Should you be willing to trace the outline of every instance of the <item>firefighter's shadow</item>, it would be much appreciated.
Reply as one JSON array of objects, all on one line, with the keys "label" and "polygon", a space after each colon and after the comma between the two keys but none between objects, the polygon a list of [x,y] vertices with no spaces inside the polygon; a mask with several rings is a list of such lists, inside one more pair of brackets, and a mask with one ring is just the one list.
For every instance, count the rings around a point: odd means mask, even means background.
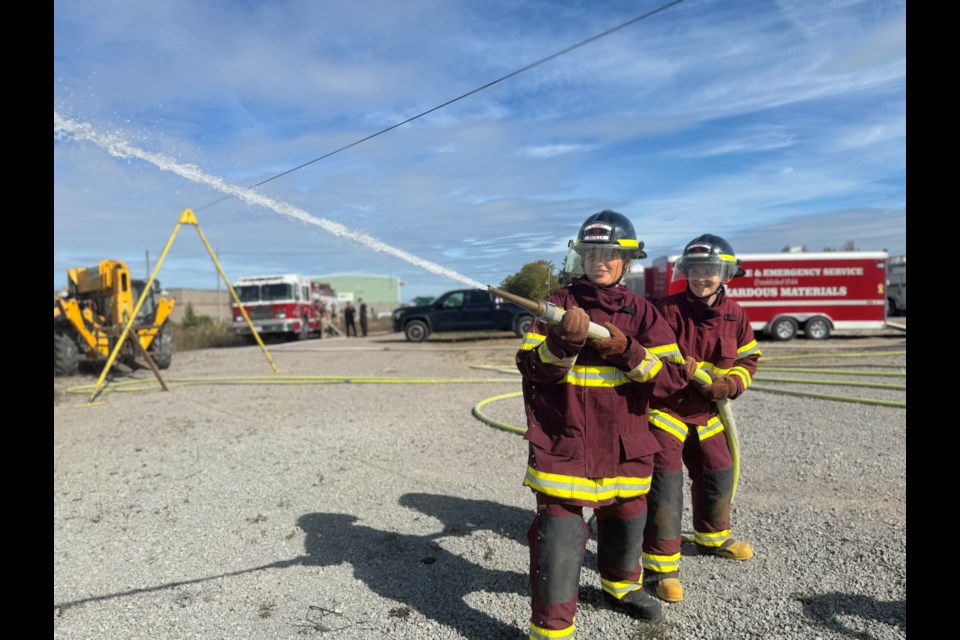
[{"label": "firefighter's shadow", "polygon": [[[432,620],[454,630],[462,636],[478,640],[522,637],[522,630],[467,604],[470,595],[481,592],[498,594],[511,593],[528,597],[529,589],[527,572],[494,570],[496,549],[503,545],[486,545],[482,539],[464,543],[446,540],[451,537],[465,538],[477,532],[486,531],[526,546],[526,530],[532,517],[531,511],[485,501],[426,494],[407,494],[401,497],[400,504],[443,522],[442,531],[423,535],[397,533],[377,528],[375,522],[360,524],[356,516],[333,513],[312,513],[301,516],[296,524],[306,533],[304,565],[331,566],[346,563],[352,566],[355,577],[365,583],[370,590],[385,598],[398,602]],[[405,615],[401,606],[390,612],[399,619]],[[448,545],[464,550],[455,553],[447,550]]]},{"label": "firefighter's shadow", "polygon": [[801,598],[804,614],[820,625],[829,629],[843,636],[860,640],[874,640],[874,635],[847,625],[844,619],[855,618],[874,621],[895,627],[899,631],[906,635],[906,600],[883,602],[866,595],[832,592],[815,596]]}]

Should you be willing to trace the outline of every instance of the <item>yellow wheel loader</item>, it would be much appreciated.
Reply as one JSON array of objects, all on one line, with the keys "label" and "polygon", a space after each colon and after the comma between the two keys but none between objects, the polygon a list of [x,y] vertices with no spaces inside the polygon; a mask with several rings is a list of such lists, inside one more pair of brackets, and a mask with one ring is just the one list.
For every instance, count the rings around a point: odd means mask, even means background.
[{"label": "yellow wheel loader", "polygon": [[[97,267],[68,269],[68,285],[55,302],[54,311],[54,376],[77,374],[81,361],[106,361],[114,349],[142,294],[146,281],[131,279],[129,270],[123,261],[102,260]],[[158,281],[154,280],[150,291],[140,308],[136,319],[128,333],[117,359],[127,365],[135,363],[143,348],[160,370],[170,367],[173,353],[172,329],[168,321],[176,300],[162,297]]]}]

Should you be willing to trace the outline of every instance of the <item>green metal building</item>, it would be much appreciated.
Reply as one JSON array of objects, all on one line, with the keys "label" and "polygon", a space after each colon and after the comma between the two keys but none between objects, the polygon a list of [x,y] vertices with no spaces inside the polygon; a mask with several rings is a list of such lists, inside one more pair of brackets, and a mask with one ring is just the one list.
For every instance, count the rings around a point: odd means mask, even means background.
[{"label": "green metal building", "polygon": [[349,300],[356,305],[358,299],[362,298],[367,305],[377,313],[389,312],[401,305],[401,280],[395,276],[365,275],[339,273],[322,275],[310,276],[310,281],[330,284],[342,304]]}]

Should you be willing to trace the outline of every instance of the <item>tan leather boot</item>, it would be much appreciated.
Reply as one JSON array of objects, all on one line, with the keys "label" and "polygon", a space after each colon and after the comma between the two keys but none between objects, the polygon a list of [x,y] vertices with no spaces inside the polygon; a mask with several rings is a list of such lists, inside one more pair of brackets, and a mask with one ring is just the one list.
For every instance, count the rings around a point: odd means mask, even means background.
[{"label": "tan leather boot", "polygon": [[658,581],[656,585],[656,593],[659,598],[667,602],[679,602],[683,600],[684,594],[683,587],[680,581],[675,578],[665,578]]},{"label": "tan leather boot", "polygon": [[752,547],[747,543],[743,541],[733,539],[729,539],[720,547],[707,547],[698,545],[698,551],[704,555],[713,555],[724,558],[741,561],[750,559],[753,555]]}]

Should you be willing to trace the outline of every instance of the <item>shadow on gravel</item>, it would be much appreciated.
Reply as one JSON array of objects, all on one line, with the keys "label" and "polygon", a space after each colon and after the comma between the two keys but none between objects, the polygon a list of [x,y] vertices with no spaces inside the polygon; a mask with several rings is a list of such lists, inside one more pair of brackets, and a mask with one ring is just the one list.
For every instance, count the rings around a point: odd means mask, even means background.
[{"label": "shadow on gravel", "polygon": [[[465,537],[483,531],[527,546],[526,532],[534,514],[533,510],[501,505],[495,502],[421,493],[412,493],[401,496],[400,505],[441,521],[442,531],[423,535],[401,534],[358,523],[358,516],[337,513],[308,513],[297,519],[297,526],[305,532],[304,555],[241,570],[53,604],[55,615],[60,616],[73,607],[87,603],[171,589],[187,585],[265,570],[298,566],[327,567],[346,563],[352,566],[354,575],[376,594],[404,604],[388,612],[398,625],[414,610],[472,640],[518,639],[525,636],[526,619],[520,622],[524,629],[506,624],[468,605],[469,595],[477,593],[510,593],[529,598],[529,577],[526,572],[504,571],[488,568],[445,550],[442,538]],[[487,561],[494,562],[498,547],[479,536],[467,544]],[[601,589],[581,586],[580,602],[603,608]],[[310,606],[324,615],[342,615],[337,611],[342,601]],[[338,628],[367,625],[363,620],[342,621]],[[586,566],[595,561],[592,553],[587,552]],[[334,593],[334,597],[341,599],[347,595]],[[324,623],[316,626],[329,630]]]},{"label": "shadow on gravel", "polygon": [[[71,608],[88,603],[153,592],[265,570],[299,566],[334,566],[347,563],[353,567],[354,575],[376,594],[404,604],[388,612],[400,625],[413,609],[432,620],[455,630],[464,637],[476,640],[516,639],[523,636],[522,630],[495,619],[467,604],[467,595],[479,592],[528,594],[528,576],[524,573],[489,569],[445,550],[439,539],[468,536],[482,530],[526,544],[526,530],[534,512],[493,502],[416,493],[401,496],[400,505],[440,520],[444,525],[440,532],[423,535],[402,534],[359,524],[357,516],[334,513],[309,513],[298,518],[297,526],[305,532],[304,555],[242,570],[117,592],[54,604],[54,615],[61,616]],[[339,602],[321,603],[310,608],[335,616],[345,594],[333,593]],[[497,545],[487,543],[481,538],[477,543],[485,560],[494,560]],[[338,620],[338,627],[350,626],[365,627],[364,620]]]},{"label": "shadow on gravel", "polygon": [[[357,523],[358,518],[352,515],[329,513],[310,513],[299,518],[297,524],[306,533],[304,565],[331,566],[347,563],[352,566],[355,577],[364,582],[370,590],[383,597],[399,602],[438,623],[453,629],[463,637],[478,640],[522,637],[522,630],[499,621],[467,605],[468,595],[479,592],[528,594],[528,577],[525,573],[488,569],[446,550],[439,539],[487,531],[526,544],[525,534],[532,512],[491,502],[425,494],[407,494],[400,499],[401,505],[438,519],[444,524],[440,532],[424,535],[412,535],[386,531]],[[495,544],[480,550],[486,560],[494,560]],[[410,613],[401,607],[389,612],[392,617],[403,619]],[[483,545],[482,537],[476,544]]]},{"label": "shadow on gravel", "polygon": [[874,640],[875,636],[868,632],[852,629],[844,623],[843,618],[857,618],[874,621],[895,627],[906,634],[906,601],[879,601],[874,598],[862,595],[833,592],[815,596],[800,596],[796,598],[802,603],[804,614],[820,625],[842,635],[860,640]]}]

